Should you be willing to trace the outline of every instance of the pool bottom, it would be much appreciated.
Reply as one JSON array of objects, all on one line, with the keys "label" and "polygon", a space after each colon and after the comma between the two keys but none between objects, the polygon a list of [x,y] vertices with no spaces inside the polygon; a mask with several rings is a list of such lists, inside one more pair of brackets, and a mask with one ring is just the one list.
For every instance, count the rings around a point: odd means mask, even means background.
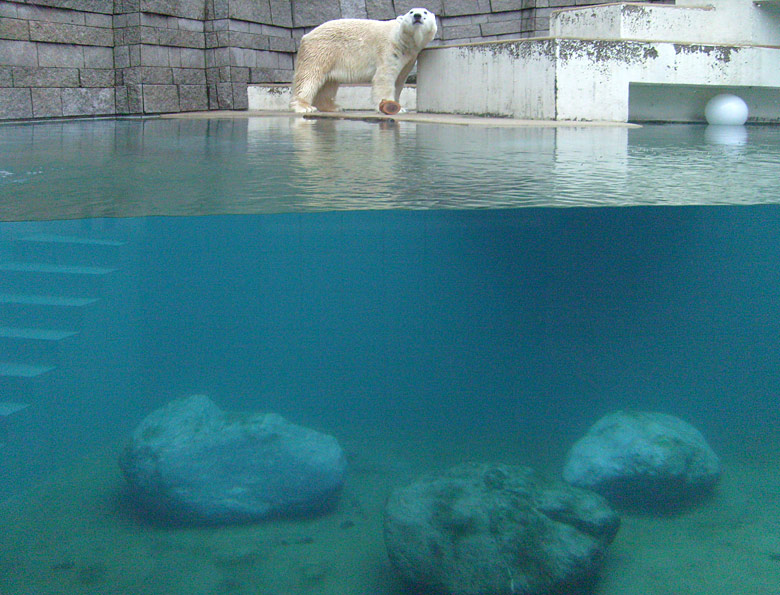
[{"label": "pool bottom", "polygon": [[[382,537],[382,510],[389,491],[424,473],[466,461],[497,461],[532,465],[554,476],[560,464],[545,446],[545,437],[438,435],[372,435],[353,435],[343,439],[350,461],[349,479],[334,511],[314,519],[276,520],[235,527],[190,529],[152,525],[133,513],[123,496],[123,482],[116,464],[117,449],[107,449],[68,468],[46,484],[0,507],[0,591],[5,595],[78,593],[82,595],[177,595],[208,594],[269,595],[350,594],[403,595],[404,591],[387,558]],[[685,593],[689,595],[718,595],[767,592],[780,578],[780,544],[773,530],[780,511],[780,502],[763,496],[780,490],[780,479],[772,470],[777,451],[752,452],[748,458],[743,450],[723,451],[726,473],[713,498],[675,516],[622,515],[622,527],[610,548],[593,595],[646,595],[650,593]]]}]

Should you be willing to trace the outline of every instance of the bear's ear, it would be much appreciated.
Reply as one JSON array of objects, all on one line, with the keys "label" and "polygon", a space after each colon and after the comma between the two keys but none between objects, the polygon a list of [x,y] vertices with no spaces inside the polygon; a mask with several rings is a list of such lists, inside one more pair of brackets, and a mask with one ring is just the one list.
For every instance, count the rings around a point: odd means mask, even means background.
[{"label": "bear's ear", "polygon": [[401,22],[403,21],[406,15],[404,14],[405,15],[400,15],[396,17],[396,21]]}]

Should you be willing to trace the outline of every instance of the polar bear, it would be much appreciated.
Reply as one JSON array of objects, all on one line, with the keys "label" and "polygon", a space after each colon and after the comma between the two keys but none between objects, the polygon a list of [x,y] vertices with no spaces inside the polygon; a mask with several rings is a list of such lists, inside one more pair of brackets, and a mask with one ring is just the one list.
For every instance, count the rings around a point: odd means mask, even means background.
[{"label": "polar bear", "polygon": [[437,31],[435,14],[423,8],[414,8],[393,20],[383,21],[364,19],[337,19],[322,24],[303,36],[298,53],[290,105],[294,111],[302,113],[316,111],[339,111],[339,107],[334,101],[340,83],[372,83],[372,102],[376,109],[392,113],[400,109],[398,101],[406,80],[420,52],[433,38]]}]

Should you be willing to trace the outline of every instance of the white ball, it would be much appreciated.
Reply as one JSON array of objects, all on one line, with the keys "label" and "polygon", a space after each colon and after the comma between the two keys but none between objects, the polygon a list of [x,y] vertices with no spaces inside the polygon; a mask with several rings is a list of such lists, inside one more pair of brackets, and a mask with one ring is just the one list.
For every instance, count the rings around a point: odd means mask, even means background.
[{"label": "white ball", "polygon": [[712,125],[741,126],[747,121],[748,115],[748,106],[742,98],[732,94],[719,94],[709,100],[706,105],[705,110],[705,116],[708,123]]}]

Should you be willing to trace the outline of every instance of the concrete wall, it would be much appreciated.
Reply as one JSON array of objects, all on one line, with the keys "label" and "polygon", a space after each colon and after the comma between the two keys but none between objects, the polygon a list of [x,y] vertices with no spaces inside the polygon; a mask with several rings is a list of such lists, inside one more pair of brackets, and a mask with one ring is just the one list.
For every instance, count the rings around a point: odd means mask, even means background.
[{"label": "concrete wall", "polygon": [[599,3],[592,0],[0,0],[0,120],[90,115],[139,114],[216,109],[246,109],[248,83],[290,82],[297,42],[305,32],[328,19],[346,17],[389,19],[421,3],[441,17],[437,45],[547,35],[551,10],[563,6]]}]

